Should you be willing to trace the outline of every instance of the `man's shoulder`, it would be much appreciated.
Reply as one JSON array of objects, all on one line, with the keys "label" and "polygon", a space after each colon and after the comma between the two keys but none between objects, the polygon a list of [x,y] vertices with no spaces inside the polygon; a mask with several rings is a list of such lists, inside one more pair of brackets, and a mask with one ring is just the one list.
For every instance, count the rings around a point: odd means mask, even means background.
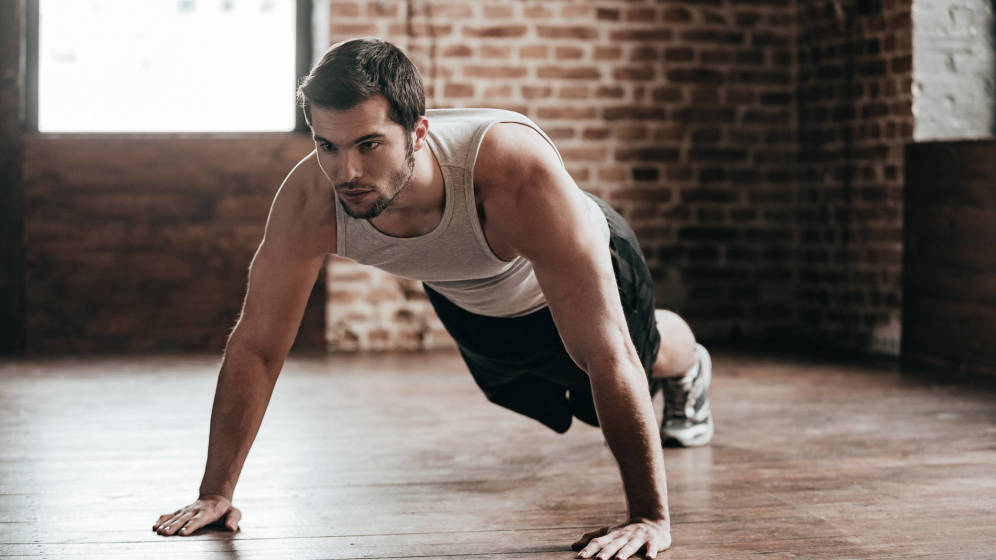
[{"label": "man's shoulder", "polygon": [[316,152],[313,151],[304,157],[291,169],[275,194],[267,224],[266,236],[277,237],[297,243],[302,243],[311,248],[319,248],[324,252],[334,252],[336,219],[331,186],[322,173],[317,162]]},{"label": "man's shoulder", "polygon": [[504,191],[526,187],[537,173],[547,172],[563,166],[559,154],[554,147],[539,131],[525,123],[515,122],[497,122],[490,127],[482,140],[474,169],[474,180],[479,188],[491,191],[497,189]]}]

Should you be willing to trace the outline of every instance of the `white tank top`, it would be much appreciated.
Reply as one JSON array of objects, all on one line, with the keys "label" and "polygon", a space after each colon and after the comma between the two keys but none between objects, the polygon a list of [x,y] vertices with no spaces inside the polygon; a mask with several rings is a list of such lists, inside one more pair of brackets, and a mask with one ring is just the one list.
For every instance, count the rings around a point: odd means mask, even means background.
[{"label": "white tank top", "polygon": [[[420,280],[460,307],[477,314],[498,317],[522,316],[544,308],[547,304],[529,261],[519,255],[510,261],[503,261],[494,254],[487,242],[477,213],[473,182],[473,171],[480,145],[489,127],[496,122],[517,122],[534,128],[556,149],[551,139],[528,117],[512,111],[481,108],[429,109],[425,114],[430,123],[427,142],[441,169],[444,182],[445,204],[440,222],[431,232],[415,237],[393,237],[380,232],[368,220],[351,218],[343,210],[338,197],[334,197],[336,208],[337,255],[404,277]],[[583,196],[588,204],[593,227],[600,229],[608,244],[609,228],[604,214],[591,197]]]}]

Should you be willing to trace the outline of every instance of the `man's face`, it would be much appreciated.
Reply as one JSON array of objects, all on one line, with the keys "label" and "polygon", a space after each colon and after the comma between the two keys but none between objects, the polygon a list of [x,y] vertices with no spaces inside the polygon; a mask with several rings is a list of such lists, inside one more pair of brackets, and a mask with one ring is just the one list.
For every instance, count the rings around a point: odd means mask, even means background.
[{"label": "man's face", "polygon": [[345,111],[337,111],[311,106],[311,124],[320,168],[332,184],[345,212],[353,218],[368,219],[376,217],[389,207],[411,180],[414,169],[413,142],[410,134],[406,133],[403,127],[388,117],[389,105],[384,96],[375,96]]}]

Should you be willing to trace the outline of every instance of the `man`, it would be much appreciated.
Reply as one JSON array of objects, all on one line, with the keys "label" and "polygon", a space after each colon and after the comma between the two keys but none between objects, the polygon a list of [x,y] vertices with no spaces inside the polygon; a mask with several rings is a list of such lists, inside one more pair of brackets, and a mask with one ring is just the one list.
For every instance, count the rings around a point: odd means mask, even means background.
[{"label": "man", "polygon": [[[599,427],[620,466],[630,517],[622,524],[585,534],[574,545],[582,557],[625,558],[640,552],[649,558],[672,544],[661,442],[690,446],[707,444],[714,430],[705,391],[711,378],[709,357],[677,314],[654,310],[653,285],[634,233],[610,206],[577,188],[550,140],[532,121],[514,112],[489,109],[450,109],[425,111],[422,81],[413,64],[397,47],[369,37],[334,44],[302,83],[298,95],[317,147],[291,170],[275,197],[261,244],[252,262],[243,311],[227,345],[214,400],[207,462],[197,502],[161,517],[152,528],[162,535],[186,535],[215,520],[236,531],[241,514],[231,503],[234,489],[325,255],[331,253],[423,281],[430,301],[455,341],[474,378],[489,399],[564,433],[574,417]],[[657,430],[650,387],[664,386],[666,420]],[[326,181],[309,181],[317,165]]]}]

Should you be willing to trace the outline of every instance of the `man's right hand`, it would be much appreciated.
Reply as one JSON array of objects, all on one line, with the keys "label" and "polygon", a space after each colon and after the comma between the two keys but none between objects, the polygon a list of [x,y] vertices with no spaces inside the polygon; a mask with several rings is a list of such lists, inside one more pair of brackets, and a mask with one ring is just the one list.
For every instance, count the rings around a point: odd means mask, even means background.
[{"label": "man's right hand", "polygon": [[167,536],[178,534],[182,536],[187,536],[203,526],[213,523],[221,525],[231,531],[236,531],[242,514],[239,509],[233,507],[231,502],[228,498],[218,495],[204,495],[192,503],[177,511],[160,516],[153,528],[159,535]]}]

